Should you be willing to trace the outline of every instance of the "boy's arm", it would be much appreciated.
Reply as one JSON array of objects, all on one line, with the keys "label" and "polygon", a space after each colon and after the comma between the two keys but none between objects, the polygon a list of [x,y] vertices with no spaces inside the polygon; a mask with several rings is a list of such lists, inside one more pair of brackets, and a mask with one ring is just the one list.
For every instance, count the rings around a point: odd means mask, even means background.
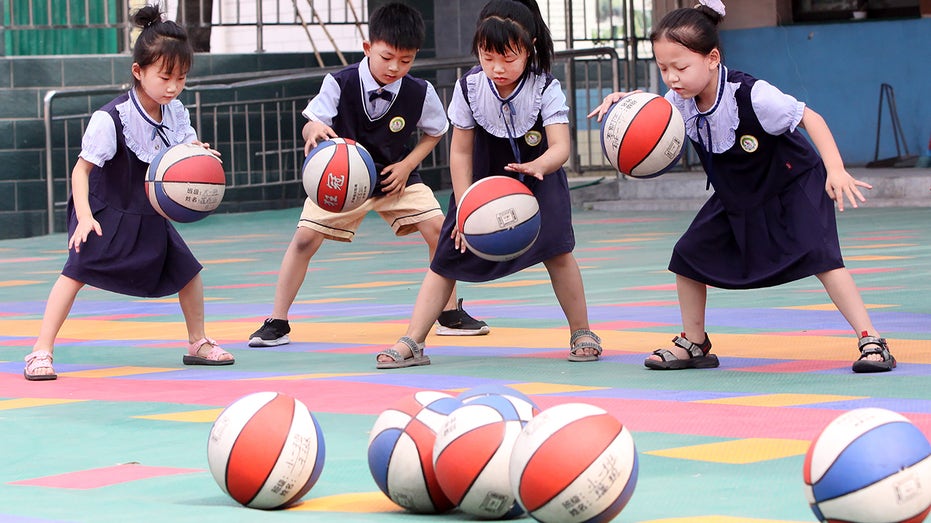
[{"label": "boy's arm", "polygon": [[400,161],[385,167],[380,174],[387,175],[387,178],[382,183],[384,192],[388,195],[397,194],[401,194],[406,185],[411,172],[417,168],[420,164],[430,153],[441,139],[443,135],[437,136],[431,136],[424,133],[421,136],[417,144],[406,157]]},{"label": "boy's arm", "polygon": [[839,212],[844,210],[844,195],[854,208],[858,207],[857,201],[866,202],[865,198],[860,191],[860,187],[872,189],[870,184],[854,179],[846,170],[841,156],[829,127],[821,115],[806,106],[799,126],[806,130],[811,140],[821,157],[827,171],[826,192],[837,204]]}]

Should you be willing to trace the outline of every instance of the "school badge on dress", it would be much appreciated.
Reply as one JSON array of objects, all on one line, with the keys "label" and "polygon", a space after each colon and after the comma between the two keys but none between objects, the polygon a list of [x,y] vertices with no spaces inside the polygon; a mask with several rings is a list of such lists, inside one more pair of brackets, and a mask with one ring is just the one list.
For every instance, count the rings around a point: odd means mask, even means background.
[{"label": "school badge on dress", "polygon": [[542,135],[539,131],[531,130],[525,134],[524,138],[526,143],[531,146],[535,146],[539,145],[542,141]]},{"label": "school badge on dress", "polygon": [[399,132],[404,129],[406,123],[404,117],[396,116],[390,120],[389,125],[389,130],[395,133]]},{"label": "school badge on dress", "polygon": [[759,146],[759,142],[754,136],[750,135],[742,135],[739,140],[740,145],[743,150],[748,153],[752,153],[756,151]]}]

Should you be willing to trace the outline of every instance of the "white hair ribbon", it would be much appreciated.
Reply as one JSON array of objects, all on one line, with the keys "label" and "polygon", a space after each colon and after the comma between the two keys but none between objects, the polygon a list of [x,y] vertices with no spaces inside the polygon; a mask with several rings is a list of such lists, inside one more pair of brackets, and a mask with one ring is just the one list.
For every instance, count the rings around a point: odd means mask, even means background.
[{"label": "white hair ribbon", "polygon": [[718,13],[721,17],[725,17],[725,7],[724,3],[720,0],[699,0],[699,4],[707,7]]}]

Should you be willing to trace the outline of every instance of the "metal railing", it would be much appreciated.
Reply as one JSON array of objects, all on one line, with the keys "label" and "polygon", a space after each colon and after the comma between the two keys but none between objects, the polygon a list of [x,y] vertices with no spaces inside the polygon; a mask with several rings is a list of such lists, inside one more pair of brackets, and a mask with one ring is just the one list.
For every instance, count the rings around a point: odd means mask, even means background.
[{"label": "metal railing", "polygon": [[[337,71],[339,67],[308,70],[279,71],[271,77],[268,72],[207,77],[191,80],[182,98],[192,115],[192,121],[202,141],[208,142],[222,154],[229,188],[258,187],[300,183],[300,168],[304,159],[301,129],[305,121],[301,113],[327,73]],[[601,151],[597,124],[584,117],[607,93],[618,90],[631,79],[622,77],[616,50],[608,47],[558,52],[553,70],[567,94],[570,107],[571,155],[566,169],[575,175],[591,170],[603,171],[610,169]],[[80,149],[82,134],[93,111],[107,100],[106,95],[116,95],[129,89],[129,84],[92,88],[70,88],[48,91],[44,97],[45,155],[49,233],[56,231],[55,211],[66,205],[70,184],[70,169]],[[417,61],[413,72],[432,81],[444,105],[448,105],[458,78],[477,62],[471,56],[452,59],[422,59]],[[421,165],[423,171],[448,169],[449,132]],[[268,97],[270,88],[277,93],[290,92],[287,96]],[[55,103],[70,99],[65,108],[59,110]],[[263,96],[249,99],[251,90],[261,92]],[[78,106],[81,110],[68,109]]]}]

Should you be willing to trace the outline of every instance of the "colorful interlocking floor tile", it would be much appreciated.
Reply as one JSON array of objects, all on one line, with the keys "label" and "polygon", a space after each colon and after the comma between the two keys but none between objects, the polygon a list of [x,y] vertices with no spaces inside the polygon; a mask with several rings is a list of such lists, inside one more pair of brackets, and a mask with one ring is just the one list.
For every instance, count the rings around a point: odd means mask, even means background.
[{"label": "colorful interlocking floor tile", "polygon": [[[632,431],[639,455],[639,478],[633,498],[615,521],[662,523],[788,523],[816,521],[803,495],[802,463],[809,444],[831,420],[847,410],[869,406],[896,410],[930,436],[931,432],[931,209],[857,209],[837,215],[846,260],[878,329],[888,338],[900,365],[893,373],[855,376],[849,369],[857,354],[855,336],[814,277],[775,288],[746,291],[709,290],[707,326],[722,364],[719,369],[664,372],[646,370],[642,359],[654,349],[666,346],[681,328],[673,275],[666,268],[671,248],[692,217],[690,213],[575,213],[576,256],[583,272],[591,325],[604,339],[605,354],[599,363],[566,362],[569,332],[542,265],[494,282],[457,285],[469,313],[490,323],[491,334],[480,337],[427,337],[431,366],[391,371],[376,371],[373,356],[403,334],[425,270],[427,250],[417,236],[396,238],[374,213],[366,219],[353,244],[326,242],[308,267],[307,278],[291,310],[291,344],[273,348],[248,348],[246,339],[270,313],[279,264],[295,226],[298,210],[215,216],[177,227],[203,264],[208,332],[237,357],[230,367],[185,367],[181,362],[186,332],[176,297],[145,300],[84,288],[62,329],[54,352],[58,381],[26,382],[22,365],[39,329],[47,295],[66,257],[64,234],[0,243],[0,522],[105,522],[450,521],[470,519],[458,512],[435,516],[409,516],[379,491],[366,465],[368,433],[380,411],[418,390],[438,390],[453,394],[481,385],[507,385],[531,397],[542,409],[572,401],[602,406]],[[209,471],[206,453],[208,431],[223,408],[243,395],[273,390],[297,397],[313,410],[326,440],[326,464],[318,482],[299,505],[281,512],[242,508],[218,487]]]}]

